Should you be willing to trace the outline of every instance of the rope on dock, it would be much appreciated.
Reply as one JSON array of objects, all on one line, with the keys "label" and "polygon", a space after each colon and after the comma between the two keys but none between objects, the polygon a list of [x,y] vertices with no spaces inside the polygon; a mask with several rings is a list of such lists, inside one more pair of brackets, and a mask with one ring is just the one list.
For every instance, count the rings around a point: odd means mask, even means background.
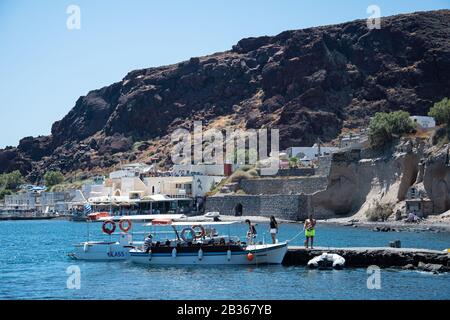
[{"label": "rope on dock", "polygon": [[292,242],[294,240],[302,234],[303,234],[303,231],[301,231],[291,239],[286,241],[288,243]]}]

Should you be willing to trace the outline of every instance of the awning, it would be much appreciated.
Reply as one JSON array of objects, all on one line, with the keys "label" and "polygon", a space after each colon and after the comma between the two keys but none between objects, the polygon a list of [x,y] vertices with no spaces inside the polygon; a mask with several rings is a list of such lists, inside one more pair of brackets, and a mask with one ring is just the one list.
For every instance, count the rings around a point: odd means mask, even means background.
[{"label": "awning", "polygon": [[[240,222],[238,221],[226,221],[222,222],[204,221],[181,221],[179,222],[172,222],[171,226],[199,226],[197,225],[205,226],[209,226],[226,225],[230,225],[235,224]],[[145,226],[152,226],[152,223],[148,223],[150,224],[146,224]]]},{"label": "awning", "polygon": [[146,220],[151,221],[157,219],[161,219],[161,220],[165,219],[176,220],[186,219],[186,216],[182,214],[155,214],[153,215],[136,215],[122,216],[118,216],[106,217],[98,219],[100,221],[112,220],[116,221],[128,219],[129,220],[138,220],[142,221]]},{"label": "awning", "polygon": [[157,202],[158,201],[171,201],[175,200],[173,199],[161,194],[157,194],[155,195],[147,196],[142,199],[145,200],[149,200]]}]

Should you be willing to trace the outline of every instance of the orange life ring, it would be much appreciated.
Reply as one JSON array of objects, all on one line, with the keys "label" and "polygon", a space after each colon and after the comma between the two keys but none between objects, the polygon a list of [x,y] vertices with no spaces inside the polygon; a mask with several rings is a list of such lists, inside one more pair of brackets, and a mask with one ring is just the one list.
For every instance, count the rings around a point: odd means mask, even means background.
[{"label": "orange life ring", "polygon": [[[195,238],[198,239],[199,239],[205,236],[206,234],[205,228],[201,225],[195,225],[193,226],[192,227],[192,228],[195,232]],[[197,229],[200,229],[198,232]]]},{"label": "orange life ring", "polygon": [[[111,235],[116,230],[116,226],[115,222],[111,220],[106,220],[108,221],[103,222],[102,228],[103,232],[109,235]],[[107,227],[110,225],[112,227]]]},{"label": "orange life ring", "polygon": [[[132,227],[132,221],[129,219],[122,219],[124,220],[120,220],[119,224],[119,228],[124,232],[127,233]],[[127,227],[124,227],[124,223],[126,223]]]}]

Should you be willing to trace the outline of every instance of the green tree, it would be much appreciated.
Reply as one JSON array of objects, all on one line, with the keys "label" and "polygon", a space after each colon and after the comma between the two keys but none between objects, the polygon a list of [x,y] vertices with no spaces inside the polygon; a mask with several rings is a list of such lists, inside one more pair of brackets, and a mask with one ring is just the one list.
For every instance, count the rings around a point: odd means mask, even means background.
[{"label": "green tree", "polygon": [[406,133],[410,133],[415,127],[414,123],[411,119],[409,113],[404,111],[394,111],[396,112],[384,113],[376,113],[372,119],[369,126],[369,138],[372,145],[376,146],[380,146],[393,139],[395,135],[401,135]]},{"label": "green tree", "polygon": [[438,124],[445,124],[450,125],[450,99],[446,98],[445,98],[440,101],[434,104],[432,108],[430,110],[428,114],[429,116],[434,118]]},{"label": "green tree", "polygon": [[64,176],[61,172],[57,171],[49,171],[44,175],[45,185],[49,188],[50,188],[56,185],[61,184],[64,180]]},{"label": "green tree", "polygon": [[0,175],[0,189],[5,189],[15,191],[19,188],[20,185],[24,183],[24,179],[20,171],[13,171],[13,172],[5,174]]},{"label": "green tree", "polygon": [[296,157],[292,157],[290,158],[289,159],[289,164],[290,168],[295,168],[297,167],[299,163],[299,159]]},{"label": "green tree", "polygon": [[1,189],[0,192],[0,200],[3,200],[4,199],[6,195],[10,195],[12,194],[11,190],[5,189]]}]

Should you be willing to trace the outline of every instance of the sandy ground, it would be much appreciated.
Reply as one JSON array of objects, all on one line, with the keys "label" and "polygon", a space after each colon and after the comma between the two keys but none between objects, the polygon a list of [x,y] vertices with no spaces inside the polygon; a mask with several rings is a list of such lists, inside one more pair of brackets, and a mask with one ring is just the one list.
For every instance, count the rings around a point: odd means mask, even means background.
[{"label": "sandy ground", "polygon": [[364,220],[360,220],[354,217],[335,218],[324,220],[318,222],[349,226],[364,227],[372,228],[379,227],[386,227],[403,230],[432,231],[441,231],[450,232],[450,212],[448,211],[440,215],[430,216],[418,223],[409,223],[401,220],[399,221],[395,221],[391,220],[383,222],[371,222]]}]

